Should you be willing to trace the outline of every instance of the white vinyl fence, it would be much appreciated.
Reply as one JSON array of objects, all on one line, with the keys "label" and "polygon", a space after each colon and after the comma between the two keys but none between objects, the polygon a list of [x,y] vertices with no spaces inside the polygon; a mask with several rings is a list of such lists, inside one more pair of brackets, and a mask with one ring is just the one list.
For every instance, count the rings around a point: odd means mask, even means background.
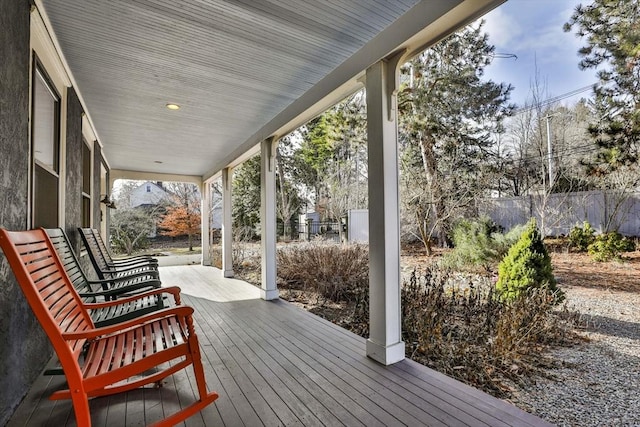
[{"label": "white vinyl fence", "polygon": [[488,216],[505,230],[509,230],[516,225],[526,223],[530,218],[535,217],[540,228],[544,227],[543,234],[551,236],[567,235],[576,224],[582,224],[586,219],[598,232],[611,231],[617,231],[628,236],[640,236],[640,192],[592,191],[587,192],[559,193],[546,196],[540,195],[534,195],[517,197],[484,199],[479,206],[480,213]]}]

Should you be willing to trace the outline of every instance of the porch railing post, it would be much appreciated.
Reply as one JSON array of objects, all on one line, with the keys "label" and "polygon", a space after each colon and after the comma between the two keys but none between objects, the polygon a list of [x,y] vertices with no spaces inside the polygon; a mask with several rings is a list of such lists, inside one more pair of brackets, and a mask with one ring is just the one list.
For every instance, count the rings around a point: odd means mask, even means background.
[{"label": "porch railing post", "polygon": [[261,226],[261,297],[266,300],[273,300],[279,297],[276,281],[276,185],[275,155],[278,141],[274,136],[261,142],[261,208],[260,212]]},{"label": "porch railing post", "polygon": [[222,170],[222,219],[221,223],[222,245],[222,268],[223,276],[229,278],[234,277],[232,254],[232,171],[229,167]]},{"label": "porch railing post", "polygon": [[405,359],[405,347],[401,337],[400,270],[400,236],[397,141],[397,114],[395,106],[397,66],[402,53],[395,57],[375,63],[366,72],[369,191],[369,240],[370,272],[369,276],[370,304],[370,335],[366,347],[367,356],[386,365],[392,364]]},{"label": "porch railing post", "polygon": [[201,248],[202,246],[201,263],[204,266],[211,266],[211,252],[210,229],[211,223],[210,219],[211,203],[210,181],[205,181],[200,185],[201,199]]}]

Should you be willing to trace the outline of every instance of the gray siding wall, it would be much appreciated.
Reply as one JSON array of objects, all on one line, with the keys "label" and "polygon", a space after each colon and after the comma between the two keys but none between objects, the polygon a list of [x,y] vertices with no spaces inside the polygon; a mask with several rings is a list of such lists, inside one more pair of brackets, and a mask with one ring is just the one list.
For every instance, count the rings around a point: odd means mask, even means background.
[{"label": "gray siding wall", "polygon": [[[12,230],[26,229],[27,217],[29,158],[29,67],[30,57],[29,34],[30,29],[29,22],[30,5],[28,0],[0,0],[0,177],[0,227]],[[3,255],[0,256],[0,425],[4,425],[22,399],[50,356],[51,350],[47,340],[26,302]]]},{"label": "gray siding wall", "polygon": [[82,131],[82,115],[83,109],[74,89],[69,87],[67,90],[67,104],[66,165],[66,171],[65,184],[66,188],[65,205],[65,230],[70,239],[74,249],[78,255],[81,242],[77,228],[82,226],[82,201],[83,171],[82,152],[83,148]]}]

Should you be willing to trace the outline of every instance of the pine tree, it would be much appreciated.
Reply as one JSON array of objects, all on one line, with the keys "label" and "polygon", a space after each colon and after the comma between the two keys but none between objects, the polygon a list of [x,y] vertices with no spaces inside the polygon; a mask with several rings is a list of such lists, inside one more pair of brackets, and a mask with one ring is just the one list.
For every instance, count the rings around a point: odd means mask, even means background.
[{"label": "pine tree", "polygon": [[512,300],[534,288],[545,288],[553,292],[555,301],[560,303],[564,298],[564,294],[557,288],[550,257],[543,242],[541,234],[537,227],[536,220],[531,219],[519,239],[509,250],[506,256],[499,264],[499,277],[495,287],[505,300]]},{"label": "pine tree", "polygon": [[[489,44],[487,33],[483,33],[482,24],[470,26],[432,47],[403,67],[404,84],[399,93],[398,102],[401,110],[400,119],[400,138],[405,148],[403,155],[404,166],[412,167],[420,163],[422,170],[420,180],[411,179],[406,181],[413,190],[422,188],[426,191],[409,193],[410,204],[427,250],[430,251],[430,240],[435,237],[441,245],[445,244],[447,233],[459,212],[469,206],[480,190],[481,172],[487,159],[488,148],[492,143],[491,135],[502,131],[502,120],[511,113],[513,106],[506,103],[513,87],[483,79],[484,68],[492,62],[495,48]],[[404,169],[402,173],[409,174],[413,173]]]},{"label": "pine tree", "polygon": [[640,24],[640,2],[633,0],[593,0],[592,4],[585,6],[579,5],[564,27],[565,32],[576,29],[576,34],[585,39],[587,44],[578,51],[582,58],[578,66],[582,69],[599,69],[597,74],[599,81],[595,88],[595,96],[594,107],[598,120],[591,124],[590,131],[601,149],[597,162],[591,165],[592,174],[601,175],[626,164],[635,163],[638,158],[638,146],[640,134]]},{"label": "pine tree", "polygon": [[234,169],[233,175],[232,192],[232,217],[234,230],[242,235],[244,239],[249,239],[253,237],[256,229],[260,222],[260,207],[261,203],[260,176],[260,156],[254,156]]}]

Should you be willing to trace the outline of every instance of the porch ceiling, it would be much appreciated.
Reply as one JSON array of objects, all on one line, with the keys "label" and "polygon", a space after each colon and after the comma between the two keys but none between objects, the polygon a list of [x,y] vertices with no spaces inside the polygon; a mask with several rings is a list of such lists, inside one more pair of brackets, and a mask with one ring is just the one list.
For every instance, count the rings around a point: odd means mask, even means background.
[{"label": "porch ceiling", "polygon": [[[129,171],[203,176],[207,178],[236,161],[263,139],[275,134],[282,136],[356,89],[365,68],[400,48],[416,49],[434,41],[504,0],[365,0],[361,1],[315,0],[111,0],[41,0],[44,12],[101,143],[111,168]],[[171,111],[164,106],[168,103],[180,104],[181,110]]]}]

